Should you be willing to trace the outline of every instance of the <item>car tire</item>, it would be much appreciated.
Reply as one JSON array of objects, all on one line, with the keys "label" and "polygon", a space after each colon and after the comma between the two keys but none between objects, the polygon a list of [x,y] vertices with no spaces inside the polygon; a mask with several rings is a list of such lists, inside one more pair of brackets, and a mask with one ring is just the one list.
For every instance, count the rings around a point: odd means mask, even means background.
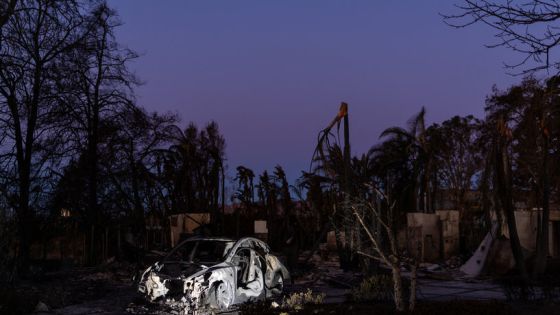
[{"label": "car tire", "polygon": [[211,290],[210,301],[210,307],[219,310],[227,310],[233,303],[234,297],[234,293],[232,287],[230,283],[226,281],[221,281],[213,286]]},{"label": "car tire", "polygon": [[284,278],[282,274],[282,273],[279,272],[275,274],[273,278],[272,283],[273,284],[270,290],[272,295],[280,295],[283,293],[284,287]]}]

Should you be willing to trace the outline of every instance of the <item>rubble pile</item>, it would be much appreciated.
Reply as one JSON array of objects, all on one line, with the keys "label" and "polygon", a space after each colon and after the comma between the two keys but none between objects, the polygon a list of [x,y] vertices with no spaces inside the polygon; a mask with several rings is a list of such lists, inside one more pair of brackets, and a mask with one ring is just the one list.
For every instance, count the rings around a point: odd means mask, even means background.
[{"label": "rubble pile", "polygon": [[460,256],[453,256],[451,257],[445,261],[446,268],[449,269],[455,269],[460,268],[463,263],[463,262]]}]

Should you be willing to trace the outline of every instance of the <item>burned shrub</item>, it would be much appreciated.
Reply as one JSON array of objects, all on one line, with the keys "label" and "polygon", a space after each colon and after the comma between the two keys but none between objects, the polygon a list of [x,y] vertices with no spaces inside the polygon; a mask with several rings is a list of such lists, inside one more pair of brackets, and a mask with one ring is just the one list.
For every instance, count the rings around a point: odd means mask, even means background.
[{"label": "burned shrub", "polygon": [[516,275],[512,275],[499,279],[498,282],[502,289],[508,301],[558,301],[560,298],[560,275],[556,274],[548,274],[547,276],[536,279],[529,282]]},{"label": "burned shrub", "polygon": [[508,301],[532,301],[538,299],[535,289],[531,283],[527,282],[527,280],[520,276],[514,275],[509,275],[511,276],[504,277],[498,280],[498,282],[502,289]]},{"label": "burned shrub", "polygon": [[314,294],[311,289],[308,288],[306,292],[299,292],[293,293],[287,297],[285,297],[281,305],[281,309],[292,310],[300,310],[304,308],[304,305],[313,304],[322,304],[325,297],[325,293]]},{"label": "burned shrub", "polygon": [[560,298],[560,274],[550,274],[545,277],[542,277],[539,281],[539,286],[541,287],[542,295],[542,299],[546,301],[558,301]]},{"label": "burned shrub", "polygon": [[[393,293],[394,288],[392,276],[388,274],[377,274],[369,277],[363,280],[358,287],[354,288],[350,294],[351,301],[362,302],[369,302],[373,301],[382,302],[389,302],[393,301],[394,291]],[[407,279],[403,279],[403,291],[407,297],[410,287],[410,281]]]}]

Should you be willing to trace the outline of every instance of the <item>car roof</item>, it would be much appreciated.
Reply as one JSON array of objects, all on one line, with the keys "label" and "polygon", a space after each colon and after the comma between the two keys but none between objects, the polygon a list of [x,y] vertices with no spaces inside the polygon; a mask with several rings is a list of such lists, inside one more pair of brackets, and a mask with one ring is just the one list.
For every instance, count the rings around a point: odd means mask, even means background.
[{"label": "car roof", "polygon": [[223,237],[204,236],[194,236],[184,240],[183,242],[192,241],[198,241],[202,240],[207,241],[223,241],[236,242],[236,240],[231,238]]},{"label": "car roof", "polygon": [[244,245],[249,245],[249,247],[257,246],[268,252],[270,248],[267,243],[259,239],[252,237],[242,237],[236,240],[231,238],[224,237],[202,236],[194,236],[183,241],[178,244],[183,244],[187,242],[198,241],[213,241],[230,242],[234,242],[233,248],[236,249],[242,247],[246,247]]}]

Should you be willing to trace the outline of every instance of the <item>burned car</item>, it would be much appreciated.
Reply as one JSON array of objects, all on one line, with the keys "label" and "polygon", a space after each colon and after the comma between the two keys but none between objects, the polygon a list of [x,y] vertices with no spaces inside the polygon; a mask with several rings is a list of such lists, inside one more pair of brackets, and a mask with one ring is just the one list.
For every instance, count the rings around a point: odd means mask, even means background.
[{"label": "burned car", "polygon": [[284,288],[284,283],[290,278],[290,274],[277,257],[271,254],[269,246],[261,240],[249,237],[235,240],[225,238],[198,237],[185,240],[170,251],[162,260],[157,262],[144,271],[139,280],[138,291],[144,295],[152,302],[161,302],[173,308],[180,309],[181,313],[186,314],[193,313],[197,310],[204,309],[226,310],[232,305],[266,298],[281,294]]}]

